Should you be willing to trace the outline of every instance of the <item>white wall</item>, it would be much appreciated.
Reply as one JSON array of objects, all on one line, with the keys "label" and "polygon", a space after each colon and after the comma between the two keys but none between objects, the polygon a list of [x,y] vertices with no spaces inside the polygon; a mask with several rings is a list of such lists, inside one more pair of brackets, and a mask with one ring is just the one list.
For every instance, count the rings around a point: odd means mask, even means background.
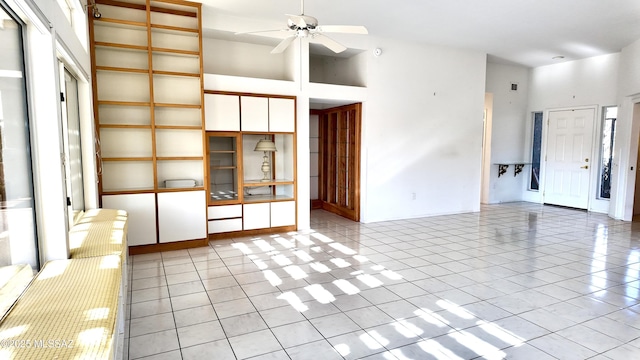
[{"label": "white wall", "polygon": [[367,72],[366,65],[366,57],[362,53],[349,57],[314,56],[310,56],[310,82],[355,86],[366,86],[366,76]]},{"label": "white wall", "polygon": [[[520,66],[488,63],[487,69],[486,92],[493,94],[491,141],[489,145],[491,149],[490,167],[488,203],[496,203],[516,201],[522,201],[522,190],[526,184],[531,166],[525,166],[522,173],[514,177],[514,166],[510,165],[505,174],[498,178],[498,163],[530,162],[530,153],[525,151],[523,144],[527,131],[527,127],[531,125],[527,111],[529,80],[529,68]],[[511,91],[511,83],[517,84],[517,91]]]},{"label": "white wall", "polygon": [[620,54],[618,78],[617,101],[619,107],[612,174],[612,194],[610,216],[621,219],[630,220],[633,214],[633,204],[638,154],[638,138],[640,134],[640,121],[634,119],[640,118],[640,107],[633,104],[640,102],[640,39],[622,49]]},{"label": "white wall", "polygon": [[623,49],[620,54],[619,67],[620,68],[618,80],[618,98],[629,96],[640,93],[640,38],[636,41]]},{"label": "white wall", "polygon": [[[535,68],[531,72],[529,104],[528,109],[529,114],[534,111],[544,111],[544,119],[547,120],[548,110],[584,107],[592,107],[596,109],[594,148],[594,153],[598,154],[601,119],[601,106],[617,105],[617,89],[620,54],[616,53]],[[597,185],[597,165],[598,157],[593,157],[592,162],[592,182],[590,200],[590,210],[607,212],[609,205],[607,200],[596,200]],[[543,202],[542,194],[544,189],[544,169],[541,175],[540,191],[536,192],[524,190],[523,198],[528,201]],[[526,142],[527,150],[531,143],[531,126],[527,126]],[[544,156],[546,128],[546,120],[543,126],[542,152]],[[621,132],[618,128],[617,135]]]},{"label": "white wall", "polygon": [[[273,46],[251,44],[203,37],[203,59],[207,59],[203,64],[204,72],[206,73],[280,80],[293,80],[291,74],[288,70],[288,64],[286,60],[286,52],[281,54],[270,54]],[[228,60],[233,58],[233,62]]]},{"label": "white wall", "polygon": [[531,89],[529,101],[529,111],[541,111],[545,109],[561,108],[590,105],[616,105],[619,53],[615,53],[579,60],[544,66],[532,69],[531,82]]},{"label": "white wall", "polygon": [[363,165],[363,198],[362,221],[367,222],[442,214],[478,211],[480,202],[481,158],[486,62],[485,53],[434,46],[412,44],[386,39],[371,39],[384,51],[380,57],[374,57],[372,51],[367,53],[369,57],[367,85],[368,98],[364,106],[362,151]]}]

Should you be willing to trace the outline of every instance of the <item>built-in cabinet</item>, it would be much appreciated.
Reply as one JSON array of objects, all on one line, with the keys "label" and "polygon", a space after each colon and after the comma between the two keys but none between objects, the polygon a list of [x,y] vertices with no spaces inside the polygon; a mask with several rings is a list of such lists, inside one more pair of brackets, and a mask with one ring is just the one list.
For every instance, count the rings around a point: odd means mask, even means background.
[{"label": "built-in cabinet", "polygon": [[[208,229],[213,238],[241,232],[254,231],[270,231],[288,229],[295,229],[297,221],[296,204],[296,141],[295,137],[296,109],[295,97],[270,95],[205,91],[205,108],[206,118],[209,190]],[[276,151],[259,151],[255,146],[262,140],[272,141],[275,145]],[[269,164],[269,171],[265,174],[264,161]]]},{"label": "built-in cabinet", "polygon": [[207,242],[207,194],[208,180],[205,160],[201,21],[201,4],[175,0],[136,0],[98,1],[102,18],[89,18],[94,80],[94,111],[98,143],[99,187],[103,207],[113,207],[127,210],[130,216],[129,245],[153,245],[195,240]]},{"label": "built-in cabinet", "polygon": [[295,99],[288,97],[275,97],[222,93],[206,92],[205,97],[206,131],[232,131],[255,132],[274,132],[295,133]]}]

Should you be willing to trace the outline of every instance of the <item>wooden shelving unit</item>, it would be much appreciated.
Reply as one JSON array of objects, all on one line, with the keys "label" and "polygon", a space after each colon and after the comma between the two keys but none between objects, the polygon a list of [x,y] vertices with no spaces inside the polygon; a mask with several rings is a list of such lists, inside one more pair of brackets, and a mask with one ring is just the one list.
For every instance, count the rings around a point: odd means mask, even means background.
[{"label": "wooden shelving unit", "polygon": [[[206,111],[206,127],[208,139],[209,189],[209,207],[208,214],[210,239],[216,239],[239,235],[295,230],[297,223],[296,188],[296,140],[295,136],[296,108],[296,98],[291,96],[282,96],[262,94],[219,92],[205,91]],[[271,170],[271,181],[263,181],[262,165],[264,153],[254,149],[259,140],[267,138],[273,140],[278,151],[268,153]]]},{"label": "wooden shelving unit", "polygon": [[[94,112],[99,142],[99,189],[103,207],[125,208],[131,214],[129,244],[134,246],[132,253],[205,245],[207,236],[206,197],[205,187],[208,182],[205,162],[201,17],[201,4],[177,0],[97,0],[102,17],[97,19],[90,16],[90,30],[92,65],[94,80]],[[167,181],[191,178],[194,185],[182,188],[166,187]]]}]

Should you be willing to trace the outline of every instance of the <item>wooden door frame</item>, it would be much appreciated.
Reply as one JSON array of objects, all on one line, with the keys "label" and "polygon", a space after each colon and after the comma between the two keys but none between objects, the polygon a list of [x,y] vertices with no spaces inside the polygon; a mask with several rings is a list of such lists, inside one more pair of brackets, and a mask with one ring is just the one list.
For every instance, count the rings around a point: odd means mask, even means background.
[{"label": "wooden door frame", "polygon": [[[313,110],[312,114],[319,116],[318,122],[319,130],[318,171],[318,194],[319,202],[315,202],[323,209],[334,213],[354,221],[360,221],[360,179],[361,157],[361,134],[362,112],[362,103],[356,103],[322,110]],[[340,176],[341,181],[345,179],[345,170],[349,184],[326,184],[329,173],[328,164],[326,159],[327,151],[324,139],[330,136],[342,136],[343,134],[338,134],[339,130],[332,134],[327,134],[327,128],[323,125],[328,117],[334,115],[336,122],[343,116],[345,112],[350,112],[353,126],[350,133],[351,139],[344,139],[346,142],[353,143],[353,147],[352,151],[346,151],[349,153],[347,169],[339,169],[343,176]],[[328,185],[335,187],[346,187],[348,190],[348,194],[343,194],[344,197],[349,197],[347,203],[353,205],[347,208],[334,203],[340,201],[345,202],[347,198],[337,199],[327,199],[326,189]],[[335,180],[335,175],[330,178]],[[338,161],[337,157],[334,161]]]}]

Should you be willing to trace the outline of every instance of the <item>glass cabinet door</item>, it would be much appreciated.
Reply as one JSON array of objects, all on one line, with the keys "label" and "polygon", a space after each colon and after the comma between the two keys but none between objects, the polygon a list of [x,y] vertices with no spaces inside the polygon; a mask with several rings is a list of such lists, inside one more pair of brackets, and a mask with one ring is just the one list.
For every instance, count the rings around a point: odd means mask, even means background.
[{"label": "glass cabinet door", "polygon": [[238,193],[239,183],[238,175],[239,171],[238,156],[238,143],[239,137],[235,134],[226,134],[208,133],[209,181],[209,204],[235,203],[240,201]]}]

